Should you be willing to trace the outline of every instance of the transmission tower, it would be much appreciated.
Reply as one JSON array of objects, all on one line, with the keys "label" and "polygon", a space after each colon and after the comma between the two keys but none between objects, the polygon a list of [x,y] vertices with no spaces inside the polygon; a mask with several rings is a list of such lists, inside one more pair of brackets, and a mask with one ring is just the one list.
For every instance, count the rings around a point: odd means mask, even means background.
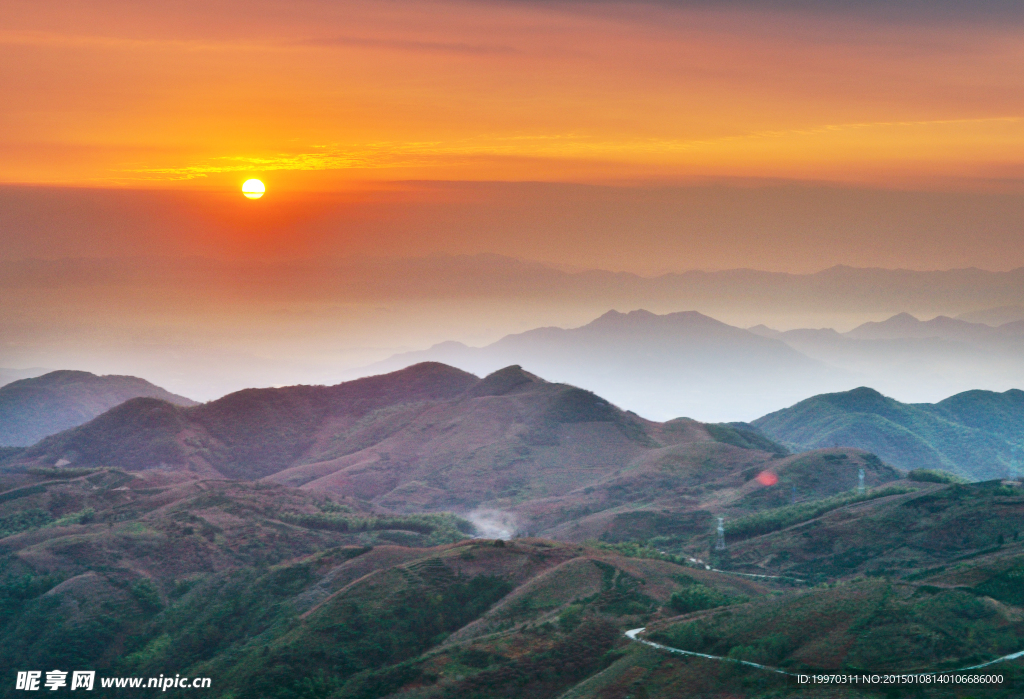
[{"label": "transmission tower", "polygon": [[866,492],[865,481],[865,472],[862,467],[859,471],[859,482],[857,490],[858,494],[863,494]]},{"label": "transmission tower", "polygon": [[726,550],[724,526],[724,517],[717,517],[718,522],[717,526],[715,550]]}]

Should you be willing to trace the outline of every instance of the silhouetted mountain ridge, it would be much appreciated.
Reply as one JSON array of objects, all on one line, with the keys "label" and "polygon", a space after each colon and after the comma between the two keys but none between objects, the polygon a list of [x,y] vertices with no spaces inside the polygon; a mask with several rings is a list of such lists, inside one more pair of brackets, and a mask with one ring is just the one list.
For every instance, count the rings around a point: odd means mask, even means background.
[{"label": "silhouetted mountain ridge", "polygon": [[900,313],[882,321],[865,323],[846,333],[839,333],[831,328],[812,329],[808,328],[778,331],[760,324],[749,329],[753,333],[782,341],[809,357],[847,372],[861,385],[870,385],[906,403],[935,402],[949,395],[976,389],[1004,391],[1024,384],[1024,322],[1017,321],[995,326],[942,316],[923,321],[908,313]]},{"label": "silhouetted mountain ridge", "polygon": [[88,372],[63,370],[51,372],[42,376],[14,381],[0,388],[0,446],[24,446],[32,444],[47,436],[80,425],[123,402],[141,396],[155,398],[181,406],[196,405],[192,400],[171,393],[140,378],[128,376],[98,376]]},{"label": "silhouetted mountain ridge", "polygon": [[686,414],[707,421],[753,418],[767,410],[829,387],[842,387],[847,375],[809,358],[780,341],[725,324],[693,310],[659,315],[642,309],[624,313],[613,310],[578,328],[544,327],[506,336],[488,346],[476,348],[453,342],[440,343],[427,350],[401,354],[361,370],[359,374],[393,371],[418,362],[439,361],[482,375],[512,364],[527,366],[547,379],[583,387],[648,417],[662,420]]},{"label": "silhouetted mountain ridge", "polygon": [[510,512],[532,531],[554,531],[568,522],[577,522],[574,536],[614,529],[620,515],[638,509],[666,512],[692,509],[695,502],[743,511],[756,471],[835,473],[813,489],[817,498],[852,488],[857,467],[867,468],[873,486],[899,477],[896,471],[858,450],[826,450],[796,457],[746,425],[705,424],[682,418],[663,423],[647,421],[590,392],[570,385],[548,382],[514,364],[482,378],[439,363],[424,363],[393,373],[330,386],[297,386],[275,389],[248,389],[200,406],[183,408],[150,398],[133,399],[79,427],[48,438],[13,457],[12,468],[51,468],[57,463],[78,468],[116,467],[131,471],[158,469],[197,478],[262,479],[309,490],[359,498],[395,512],[469,511],[481,506]]},{"label": "silhouetted mountain ridge", "polygon": [[847,338],[874,340],[939,337],[944,339],[958,341],[983,341],[1001,336],[1001,330],[982,323],[974,323],[939,315],[927,321],[923,321],[906,312],[891,317],[885,321],[865,323],[844,334]]}]

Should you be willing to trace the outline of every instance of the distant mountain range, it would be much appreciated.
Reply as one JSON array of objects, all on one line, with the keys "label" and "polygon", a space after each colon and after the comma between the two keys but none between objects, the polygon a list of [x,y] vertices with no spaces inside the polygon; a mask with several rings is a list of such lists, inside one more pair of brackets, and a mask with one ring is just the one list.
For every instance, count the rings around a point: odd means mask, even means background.
[{"label": "distant mountain range", "polygon": [[1024,306],[1020,305],[1012,305],[963,313],[956,316],[957,319],[976,323],[981,323],[992,326],[999,326],[1019,321],[1024,321]]},{"label": "distant mountain range", "polygon": [[354,258],[345,262],[305,261],[271,264],[220,261],[200,258],[170,259],[160,258],[116,259],[0,260],[0,286],[12,288],[84,288],[102,286],[186,288],[206,296],[220,288],[241,289],[256,302],[284,291],[287,298],[316,299],[327,303],[358,300],[453,298],[551,299],[602,306],[692,307],[716,314],[728,309],[757,313],[825,311],[830,312],[945,314],[1016,313],[1024,296],[1024,267],[1000,273],[973,268],[932,271],[835,266],[814,273],[796,274],[745,269],[670,272],[653,276],[597,269],[567,271],[536,262],[494,254],[440,255],[417,258]]},{"label": "distant mountain range", "polygon": [[358,371],[361,375],[391,371],[423,361],[441,362],[483,375],[510,364],[519,364],[554,380],[583,387],[655,420],[686,416],[708,421],[749,419],[823,390],[847,387],[854,381],[845,372],[827,367],[775,339],[734,327],[693,311],[657,315],[641,309],[626,314],[611,310],[585,326],[571,329],[548,327],[508,336],[486,347],[475,348],[449,341],[423,351],[401,354]]},{"label": "distant mountain range", "polygon": [[[584,325],[612,308],[624,312],[641,308],[659,314],[691,309],[741,328],[760,323],[777,327],[827,327],[846,327],[906,311],[922,319],[942,314],[996,325],[1024,318],[1017,314],[1024,294],[1024,269],[1002,272],[967,269],[927,272],[836,267],[809,274],[789,274],[746,269],[675,272],[650,276],[605,270],[568,270],[498,255],[440,256],[422,258],[321,260],[269,263],[199,259],[85,259],[0,261],[0,287],[18,295],[18,303],[0,307],[0,325],[5,331],[2,365],[11,366],[77,367],[100,374],[123,373],[140,376],[173,392],[206,401],[246,387],[330,383],[358,376],[350,371],[408,349],[424,349],[449,339],[480,347],[512,333],[548,326],[571,328]],[[785,399],[773,404],[742,393],[728,412],[701,412],[700,405],[713,406],[740,386],[726,382],[693,401],[694,409],[619,400],[615,385],[574,381],[652,419],[686,416],[706,420],[748,420],[814,394],[871,385],[906,402],[933,401],[971,387],[1002,391],[1018,384],[997,385],[1004,371],[998,362],[954,386],[942,381],[957,373],[937,368],[900,383],[899,371],[883,376],[853,363],[833,366],[857,376],[847,383],[817,385],[790,394],[785,375],[770,388]],[[973,355],[955,352],[950,362],[976,364]],[[219,319],[221,312],[231,319],[229,336]],[[830,355],[807,354],[810,358],[830,364]],[[935,394],[924,395],[921,385],[936,384]],[[84,321],[68,324],[68,312]],[[530,361],[513,358],[499,366]],[[198,308],[209,308],[212,313],[196,316]],[[1013,361],[999,360],[1015,372]]]},{"label": "distant mountain range", "polygon": [[977,390],[961,393],[935,404],[905,404],[884,396],[875,390],[863,387],[847,392],[814,396],[791,407],[765,416],[751,423],[767,436],[795,450],[802,451],[839,445],[871,451],[893,465],[906,470],[921,468],[945,470],[975,480],[1024,476],[1024,390],[1011,390],[1001,393]]},{"label": "distant mountain range", "polygon": [[[943,316],[923,321],[905,312],[880,322],[865,323],[846,333],[839,333],[832,329],[798,329],[781,332],[762,326],[750,327],[751,332],[782,341],[809,357],[856,377],[859,385],[869,385],[904,402],[934,402],[954,394],[974,389],[1001,391],[1024,386],[1024,321],[1016,320],[997,327]],[[995,309],[1001,312],[998,320],[1012,316],[1011,309]]]},{"label": "distant mountain range", "polygon": [[831,329],[803,329],[780,332],[762,325],[742,330],[692,311],[659,315],[641,310],[624,313],[612,311],[579,328],[541,328],[509,336],[481,348],[448,341],[425,350],[400,354],[351,373],[354,377],[392,371],[423,361],[443,362],[482,375],[511,364],[525,365],[548,377],[595,391],[615,403],[658,421],[686,415],[704,421],[749,420],[813,395],[869,385],[907,402],[930,402],[970,389],[1004,390],[1024,384],[1024,321],[1016,321],[997,327],[940,316],[925,322],[903,312],[882,322],[868,322],[844,334]]},{"label": "distant mountain range", "polygon": [[111,408],[133,398],[144,397],[157,399],[181,406],[195,405],[194,401],[171,393],[142,379],[129,376],[100,376],[80,371],[56,371],[32,378],[24,378],[10,382],[0,388],[0,446],[28,446],[45,437],[85,423]]},{"label": "distant mountain range", "polygon": [[1014,321],[995,327],[986,324],[970,322],[945,316],[938,316],[928,321],[922,321],[907,313],[901,313],[881,322],[867,322],[844,334],[847,338],[869,340],[879,340],[913,338],[923,339],[932,338],[963,342],[984,342],[1013,340],[1024,336],[1024,321]]}]

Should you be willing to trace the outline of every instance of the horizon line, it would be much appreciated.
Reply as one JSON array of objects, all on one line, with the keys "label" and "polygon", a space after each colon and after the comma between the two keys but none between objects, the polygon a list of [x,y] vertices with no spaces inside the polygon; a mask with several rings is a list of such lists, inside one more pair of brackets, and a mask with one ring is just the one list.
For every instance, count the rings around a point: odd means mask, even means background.
[{"label": "horizon line", "polygon": [[161,255],[91,256],[85,255],[52,257],[30,256],[0,260],[0,266],[33,264],[50,265],[65,263],[108,263],[123,264],[127,262],[170,265],[176,263],[204,263],[223,266],[250,267],[310,267],[324,269],[342,268],[355,265],[376,264],[384,265],[406,262],[493,260],[540,267],[550,271],[572,276],[600,273],[632,276],[646,280],[662,279],[666,277],[702,274],[750,273],[798,277],[807,277],[843,270],[919,274],[943,274],[971,272],[993,275],[1024,273],[1024,265],[1001,270],[988,269],[975,266],[919,269],[904,267],[859,266],[838,263],[812,271],[792,271],[761,269],[751,267],[697,268],[651,272],[597,267],[582,267],[560,262],[539,260],[488,252],[466,253],[438,252],[419,256],[377,256],[365,255],[330,259],[307,257],[272,260],[258,259],[236,259],[199,255]]}]

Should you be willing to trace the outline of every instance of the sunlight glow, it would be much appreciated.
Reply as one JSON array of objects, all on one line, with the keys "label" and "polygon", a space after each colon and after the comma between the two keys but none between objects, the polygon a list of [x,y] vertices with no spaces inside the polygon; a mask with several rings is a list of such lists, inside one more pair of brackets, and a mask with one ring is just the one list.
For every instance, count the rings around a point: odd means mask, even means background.
[{"label": "sunlight glow", "polygon": [[263,182],[258,179],[249,179],[242,184],[242,191],[244,196],[250,199],[259,199],[265,192],[265,186]]}]

